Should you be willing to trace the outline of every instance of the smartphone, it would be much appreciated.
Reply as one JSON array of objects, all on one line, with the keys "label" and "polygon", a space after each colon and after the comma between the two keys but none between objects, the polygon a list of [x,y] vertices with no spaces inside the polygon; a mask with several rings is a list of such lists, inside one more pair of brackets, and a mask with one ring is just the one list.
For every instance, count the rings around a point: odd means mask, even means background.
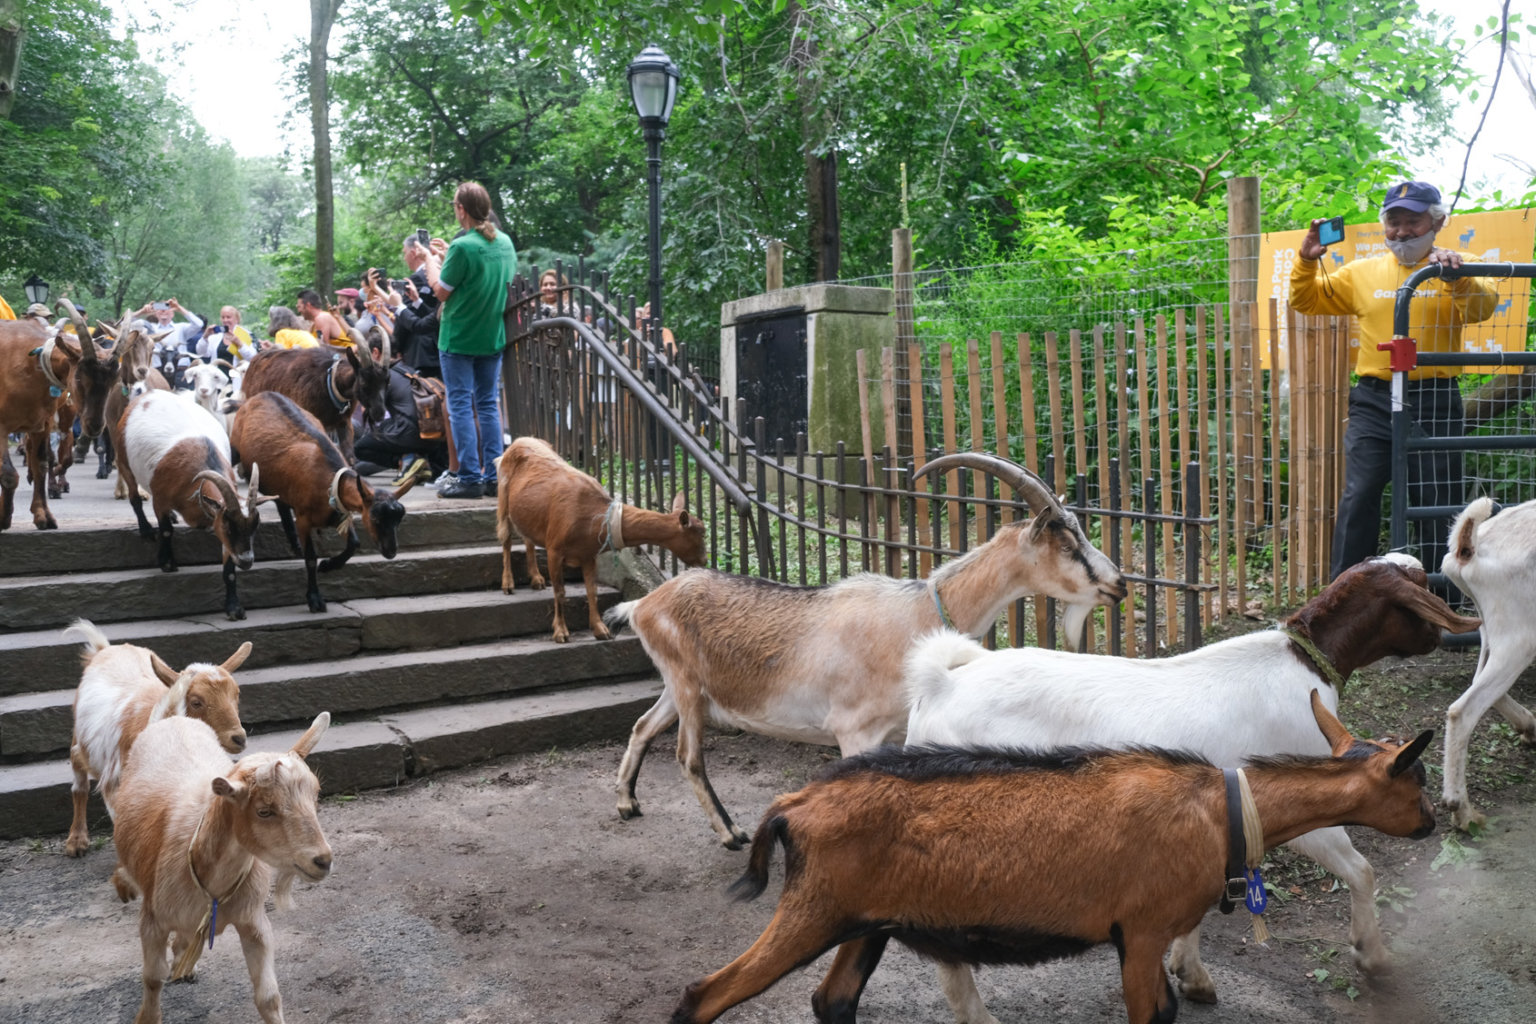
[{"label": "smartphone", "polygon": [[419,244],[423,247],[428,247],[430,242],[430,236],[427,229],[419,228],[416,231],[416,238]]},{"label": "smartphone", "polygon": [[1342,242],[1344,238],[1344,216],[1337,216],[1322,222],[1318,227],[1320,244],[1327,246]]},{"label": "smartphone", "polygon": [[153,302],[152,308],[157,311],[165,310],[170,308],[168,302],[160,301]]}]

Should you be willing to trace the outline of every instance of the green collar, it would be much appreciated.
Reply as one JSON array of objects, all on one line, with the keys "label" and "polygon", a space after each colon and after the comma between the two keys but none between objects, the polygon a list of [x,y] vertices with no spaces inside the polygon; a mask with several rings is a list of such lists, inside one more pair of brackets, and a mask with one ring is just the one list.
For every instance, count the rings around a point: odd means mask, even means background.
[{"label": "green collar", "polygon": [[938,591],[936,583],[929,582],[928,587],[943,625],[952,630],[959,631],[950,618],[942,604]]},{"label": "green collar", "polygon": [[1332,663],[1311,640],[1293,630],[1280,626],[1275,627],[1304,651],[1320,673],[1336,690],[1342,696],[1346,682]]}]

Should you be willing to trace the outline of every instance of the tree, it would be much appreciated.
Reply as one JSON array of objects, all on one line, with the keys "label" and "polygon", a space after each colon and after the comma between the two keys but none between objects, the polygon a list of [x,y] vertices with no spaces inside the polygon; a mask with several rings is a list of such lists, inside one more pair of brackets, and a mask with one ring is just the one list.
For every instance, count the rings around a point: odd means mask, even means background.
[{"label": "tree", "polygon": [[311,28],[309,47],[309,95],[314,146],[313,159],[315,195],[315,288],[323,295],[330,295],[334,274],[333,252],[334,244],[334,203],[330,141],[328,70],[327,48],[331,29],[339,12],[341,0],[310,0]]},{"label": "tree", "polygon": [[20,14],[20,0],[0,0],[0,119],[9,118],[14,99],[24,35]]}]

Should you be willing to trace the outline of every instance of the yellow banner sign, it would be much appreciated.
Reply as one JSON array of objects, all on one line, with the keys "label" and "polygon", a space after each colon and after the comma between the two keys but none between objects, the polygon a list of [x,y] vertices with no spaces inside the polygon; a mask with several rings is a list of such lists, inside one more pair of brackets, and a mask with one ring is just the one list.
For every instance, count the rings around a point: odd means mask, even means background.
[{"label": "yellow banner sign", "polygon": [[[1471,255],[1473,263],[1531,263],[1536,236],[1536,209],[1452,215],[1437,236],[1437,244]],[[1258,317],[1262,334],[1278,329],[1278,343],[1282,365],[1287,364],[1289,336],[1288,297],[1291,272],[1306,230],[1267,233],[1261,236]],[[1525,351],[1531,279],[1498,279],[1499,303],[1492,319],[1464,326],[1462,342],[1464,352]],[[1356,259],[1374,256],[1386,251],[1381,223],[1374,221],[1346,226],[1344,241],[1331,246],[1323,258],[1336,268]],[[1349,343],[1352,351],[1360,346],[1358,328],[1352,316]],[[1260,344],[1261,367],[1268,370],[1268,344]],[[1271,323],[1269,300],[1275,299],[1280,324]],[[1468,367],[1468,372],[1500,372],[1491,367]],[[1521,372],[1519,367],[1505,367],[1502,372]]]}]

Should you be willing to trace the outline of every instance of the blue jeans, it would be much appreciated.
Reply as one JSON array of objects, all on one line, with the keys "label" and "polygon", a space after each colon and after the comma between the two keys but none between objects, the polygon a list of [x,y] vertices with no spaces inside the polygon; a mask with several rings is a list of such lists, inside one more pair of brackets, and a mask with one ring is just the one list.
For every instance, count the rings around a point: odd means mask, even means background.
[{"label": "blue jeans", "polygon": [[496,462],[503,450],[503,430],[498,409],[498,393],[502,355],[474,356],[440,352],[442,377],[446,387],[449,420],[459,464],[458,478],[467,483],[483,483],[496,480]]}]

